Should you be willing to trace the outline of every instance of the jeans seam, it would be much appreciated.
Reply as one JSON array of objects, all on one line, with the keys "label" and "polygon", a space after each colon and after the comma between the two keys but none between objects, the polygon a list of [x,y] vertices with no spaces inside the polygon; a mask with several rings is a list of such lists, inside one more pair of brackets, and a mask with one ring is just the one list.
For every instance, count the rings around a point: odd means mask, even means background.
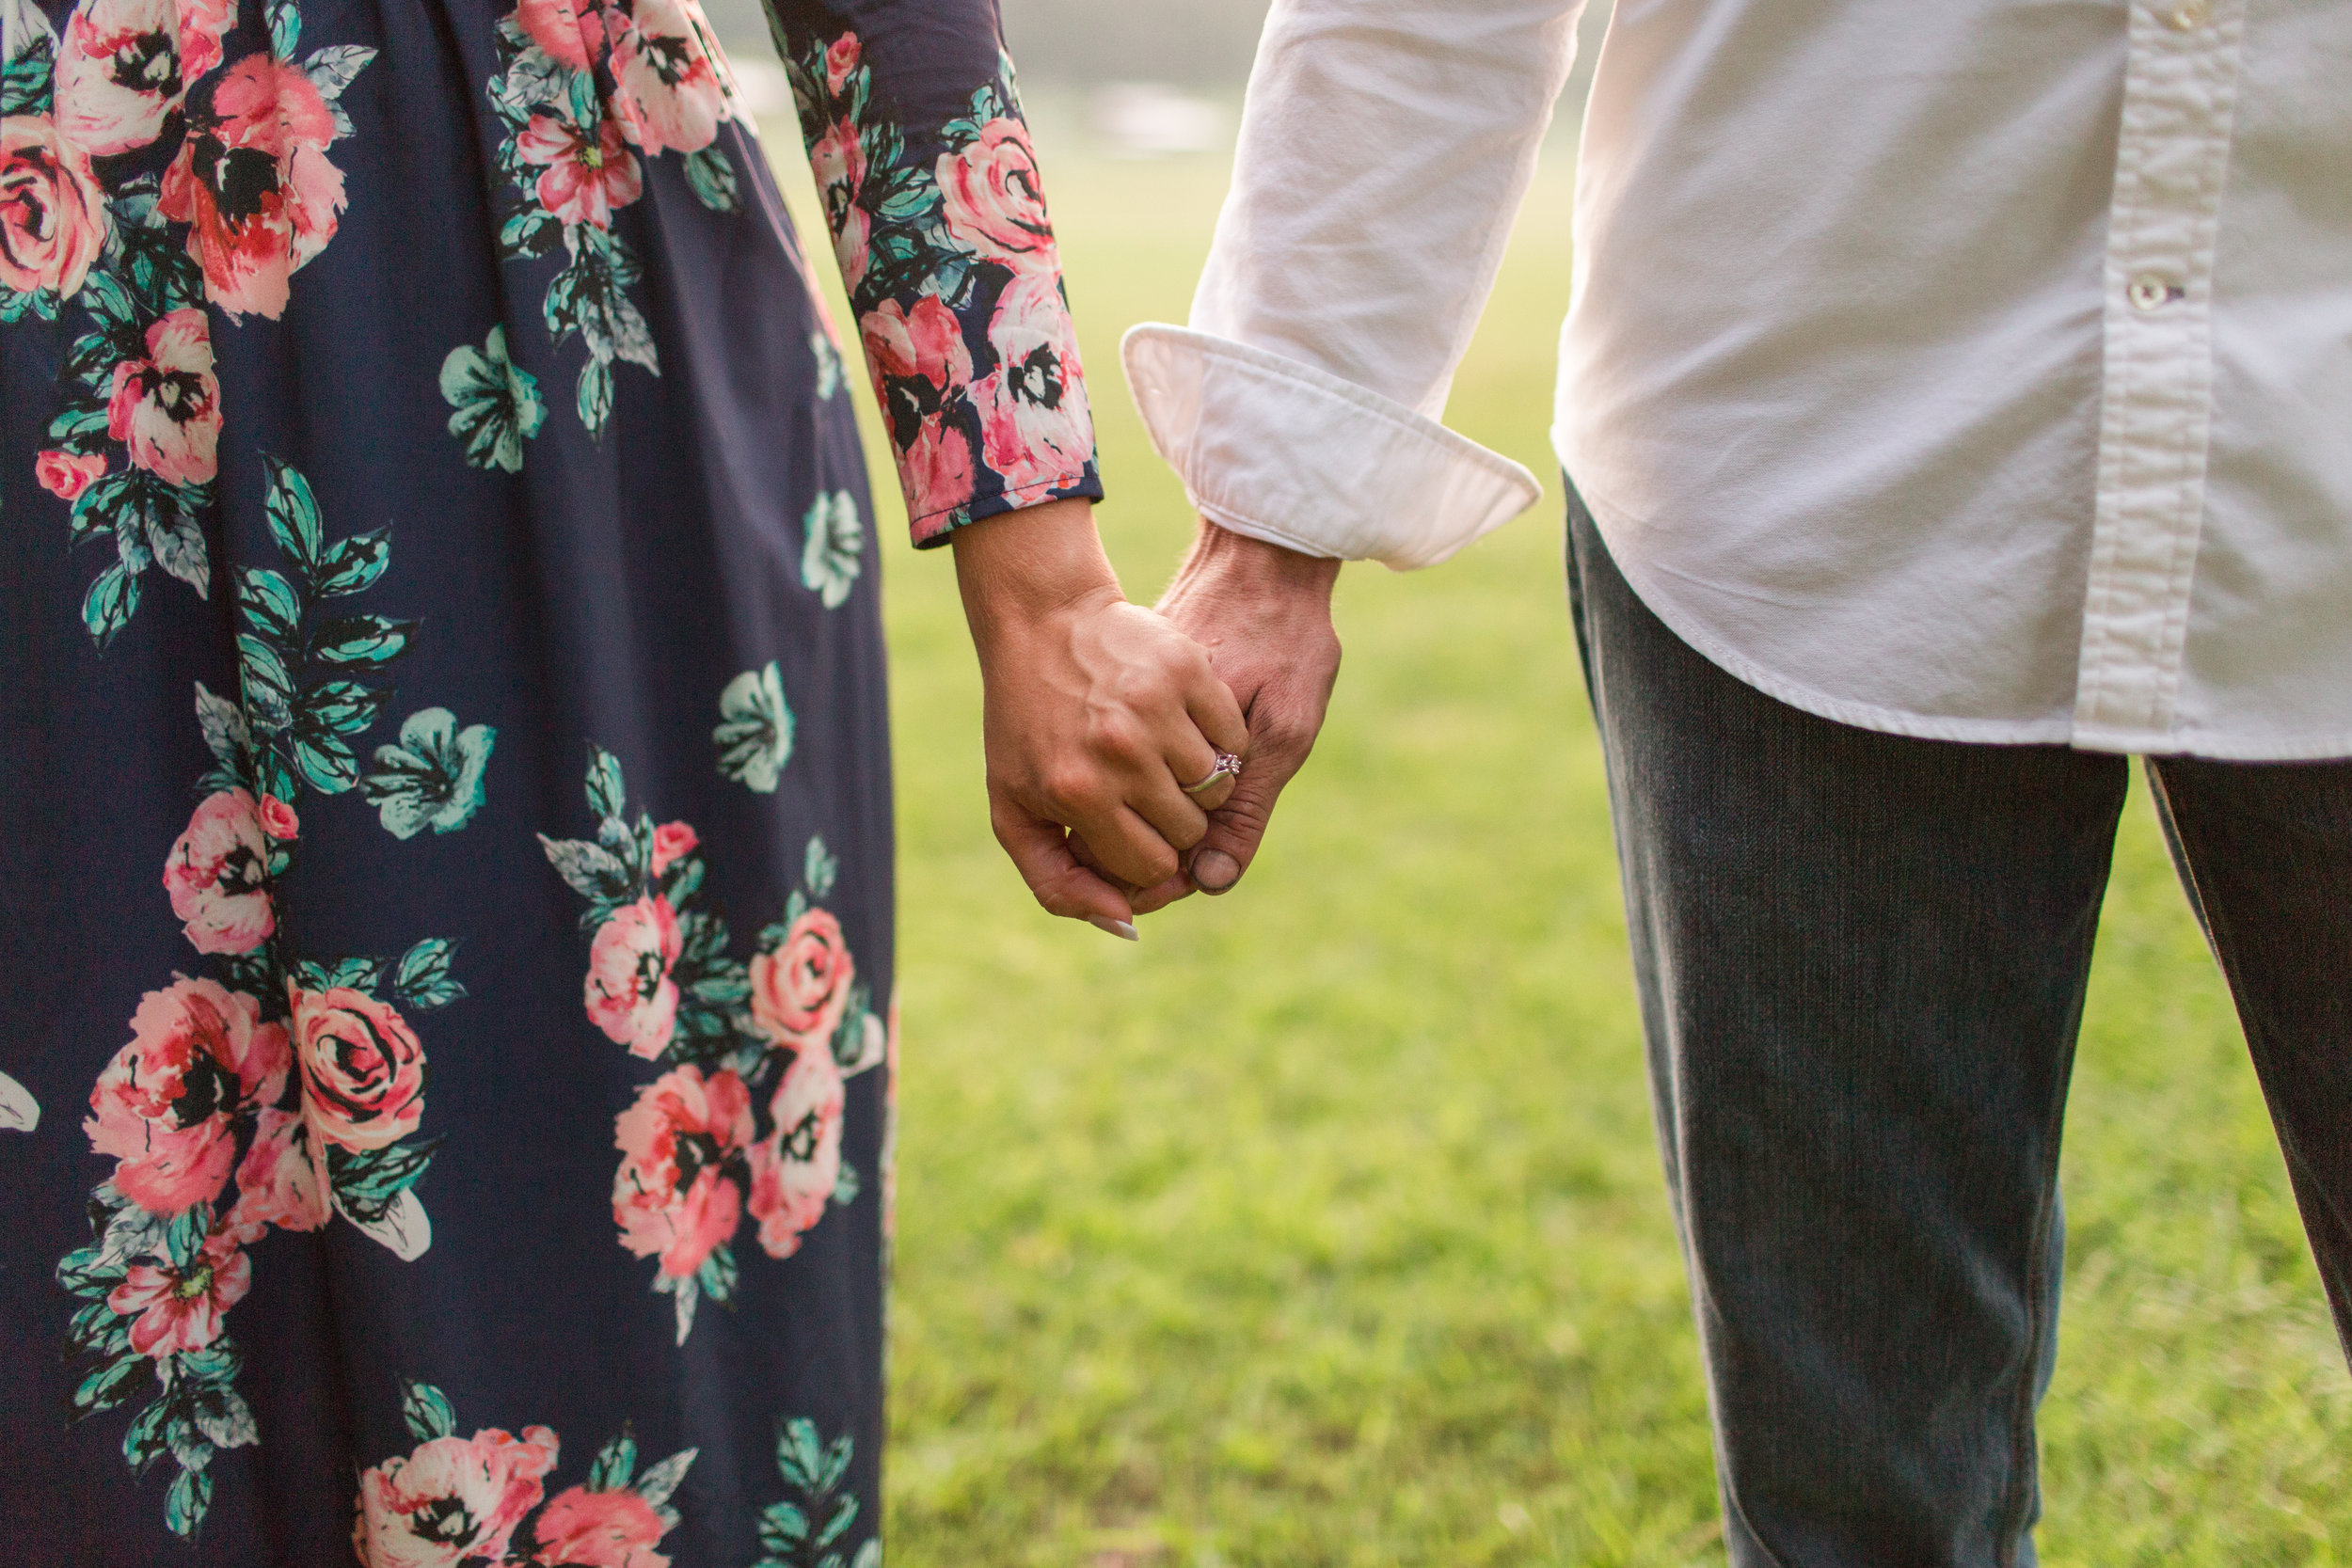
[{"label": "jeans seam", "polygon": [[2038,1490],[2035,1419],[2041,1368],[2051,1328],[2047,1299],[2051,1227],[2057,1206],[2055,1195],[2058,1161],[2055,1151],[2044,1170],[2045,1196],[2039,1208],[2027,1280],[2027,1309],[2032,1327],[2027,1339],[2025,1370],[2011,1421],[2011,1498],[2006,1513],[2006,1540],[1997,1546],[2002,1568],[2014,1568]]}]

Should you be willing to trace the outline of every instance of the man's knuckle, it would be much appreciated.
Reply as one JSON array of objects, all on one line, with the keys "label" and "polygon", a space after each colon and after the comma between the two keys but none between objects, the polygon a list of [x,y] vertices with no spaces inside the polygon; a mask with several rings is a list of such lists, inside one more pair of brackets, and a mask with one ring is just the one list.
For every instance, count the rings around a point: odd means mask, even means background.
[{"label": "man's knuckle", "polygon": [[1049,767],[1041,777],[1039,787],[1044,800],[1058,811],[1066,813],[1083,808],[1092,791],[1094,777],[1091,769],[1073,763],[1060,763]]}]

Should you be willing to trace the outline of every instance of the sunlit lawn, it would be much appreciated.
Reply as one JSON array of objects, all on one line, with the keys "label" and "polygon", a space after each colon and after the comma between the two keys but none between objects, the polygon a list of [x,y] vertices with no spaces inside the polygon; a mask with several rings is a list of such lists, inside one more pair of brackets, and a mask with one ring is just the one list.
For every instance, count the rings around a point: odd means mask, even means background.
[{"label": "sunlit lawn", "polygon": [[[1244,890],[1154,916],[1135,948],[1038,913],[989,839],[980,784],[977,687],[946,557],[887,553],[902,835],[903,1132],[888,1489],[891,1554],[900,1568],[1036,1565],[1671,1564],[1722,1560],[1693,1336],[1651,1139],[1603,781],[1563,610],[1555,500],[1442,569],[1411,577],[1351,567],[1340,594],[1346,662],[1328,728]],[[2352,1399],[2225,992],[2183,907],[2142,800],[2129,814],[2090,1004],[2065,1168],[2071,1231],[2063,1354],[2045,1419],[2043,1560],[2054,1564],[2329,1563],[2352,1557]],[[1152,596],[1190,532],[1181,492],[1148,453],[1116,368],[1116,337],[1133,320],[1182,320],[1223,181],[1211,163],[1116,164],[1069,156],[1048,166],[1115,496],[1101,519],[1132,595]],[[1451,422],[1544,473],[1550,360],[1566,282],[1565,172],[1550,168],[1453,402]]]}]

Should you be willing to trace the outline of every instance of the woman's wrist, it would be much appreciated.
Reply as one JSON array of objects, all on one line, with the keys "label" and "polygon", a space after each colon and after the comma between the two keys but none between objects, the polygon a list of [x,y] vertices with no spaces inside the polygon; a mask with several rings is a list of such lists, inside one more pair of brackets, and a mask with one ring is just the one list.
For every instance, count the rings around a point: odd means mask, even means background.
[{"label": "woman's wrist", "polygon": [[960,591],[975,641],[984,652],[1009,631],[1031,627],[1061,615],[1124,600],[1120,583],[1103,549],[1092,519],[1090,500],[1073,498],[1050,501],[968,524],[951,536]]}]

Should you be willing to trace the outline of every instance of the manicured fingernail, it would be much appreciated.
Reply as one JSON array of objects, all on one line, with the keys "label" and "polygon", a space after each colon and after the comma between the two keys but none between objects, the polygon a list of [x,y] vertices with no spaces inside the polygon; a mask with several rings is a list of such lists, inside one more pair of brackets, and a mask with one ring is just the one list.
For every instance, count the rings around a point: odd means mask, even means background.
[{"label": "manicured fingernail", "polygon": [[1193,882],[1202,893],[1216,895],[1229,891],[1240,878],[1240,866],[1233,857],[1221,850],[1211,849],[1201,852],[1194,858],[1190,870]]},{"label": "manicured fingernail", "polygon": [[1104,931],[1132,942],[1139,942],[1139,933],[1136,926],[1130,922],[1110,920],[1100,916],[1089,918],[1089,923]]}]

